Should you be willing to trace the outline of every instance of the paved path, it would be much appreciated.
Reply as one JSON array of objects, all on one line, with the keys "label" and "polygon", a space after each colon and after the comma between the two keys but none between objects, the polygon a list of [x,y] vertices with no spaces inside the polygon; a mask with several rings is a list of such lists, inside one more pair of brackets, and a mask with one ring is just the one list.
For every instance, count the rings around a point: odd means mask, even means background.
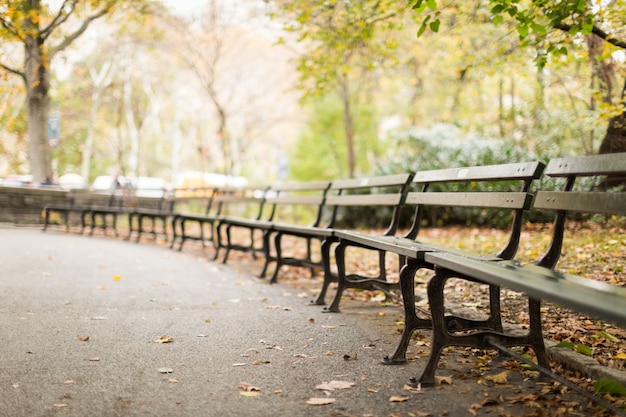
[{"label": "paved path", "polygon": [[[351,309],[341,314],[323,314],[320,308],[307,305],[312,295],[294,285],[280,284],[271,286],[257,280],[252,274],[211,262],[191,251],[175,252],[162,246],[33,229],[0,228],[0,417],[75,416],[354,416],[468,415],[468,409],[485,398],[519,394],[527,389],[522,381],[499,390],[455,377],[453,384],[416,393],[405,390],[403,384],[421,368],[415,363],[402,368],[379,365],[382,354],[391,352],[398,338],[396,327],[384,310]],[[529,409],[502,400],[478,410],[478,415],[500,412],[524,416]],[[315,386],[332,380],[352,382],[354,387],[324,393]],[[311,398],[335,398],[335,404],[316,406],[305,403]],[[448,369],[468,369],[467,361],[449,360]],[[174,339],[169,343],[157,343],[164,335]],[[389,401],[394,396],[409,397],[403,402]],[[259,388],[248,393],[237,385]]]}]

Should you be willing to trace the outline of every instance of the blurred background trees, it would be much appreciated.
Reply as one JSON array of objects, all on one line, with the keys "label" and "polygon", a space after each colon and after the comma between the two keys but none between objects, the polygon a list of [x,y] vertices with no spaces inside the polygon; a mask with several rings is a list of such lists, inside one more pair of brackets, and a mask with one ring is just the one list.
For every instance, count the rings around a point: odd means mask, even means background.
[{"label": "blurred background trees", "polygon": [[[43,126],[49,135],[51,119],[60,121],[58,144],[44,135],[50,158],[50,174],[55,178],[71,172],[81,174],[88,184],[98,175],[158,176],[178,185],[203,172],[245,176],[256,182],[344,177],[444,166],[594,153],[624,149],[625,48],[626,6],[623,0],[604,2],[542,2],[542,7],[529,7],[507,0],[464,0],[451,2],[390,0],[323,1],[242,0],[237,2],[207,0],[160,2],[117,1],[116,6],[50,60],[49,111]],[[25,59],[18,39],[9,39],[5,33],[0,49],[0,109],[0,174],[35,173],[28,136],[27,85],[15,73]],[[70,4],[81,8],[83,19],[99,10],[86,1],[51,1],[40,4],[49,20]],[[24,19],[14,11],[22,1],[0,6],[2,21]],[[65,36],[81,26],[77,19],[67,26]]]}]

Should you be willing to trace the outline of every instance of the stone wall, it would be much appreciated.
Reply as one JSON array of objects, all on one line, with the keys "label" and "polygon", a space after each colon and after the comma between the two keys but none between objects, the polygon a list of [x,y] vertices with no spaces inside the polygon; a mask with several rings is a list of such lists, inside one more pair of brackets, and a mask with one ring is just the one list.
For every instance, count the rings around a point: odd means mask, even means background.
[{"label": "stone wall", "polygon": [[26,225],[29,224],[35,225],[43,223],[42,210],[45,204],[62,204],[67,201],[69,192],[65,190],[40,188],[18,187],[12,187],[0,186],[0,223],[9,223]]}]

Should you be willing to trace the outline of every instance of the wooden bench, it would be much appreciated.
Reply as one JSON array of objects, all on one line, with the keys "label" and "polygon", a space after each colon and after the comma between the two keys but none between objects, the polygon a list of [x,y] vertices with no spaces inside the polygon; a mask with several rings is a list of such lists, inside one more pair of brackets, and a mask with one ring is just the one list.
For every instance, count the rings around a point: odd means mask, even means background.
[{"label": "wooden bench", "polygon": [[[386,208],[388,214],[381,216],[381,223],[387,224],[385,235],[394,235],[397,231],[400,213],[400,207],[403,202],[407,186],[412,178],[412,173],[399,174],[351,179],[336,180],[332,182],[325,199],[324,210],[329,213],[326,224],[320,227],[301,226],[289,224],[278,223],[273,226],[275,254],[269,258],[277,262],[276,268],[270,282],[276,282],[281,265],[307,266],[307,260],[294,257],[284,257],[282,250],[282,239],[288,236],[307,240],[316,239],[321,241],[321,263],[314,266],[322,266],[324,279],[319,295],[311,304],[324,305],[327,291],[330,285],[337,280],[337,275],[331,270],[331,248],[338,240],[336,236],[337,228],[341,216],[348,210],[369,207],[375,208],[382,214]],[[381,252],[379,256],[379,264],[385,264],[385,253]],[[385,270],[382,268],[380,279],[385,280]]]},{"label": "wooden bench", "polygon": [[[306,182],[276,183],[269,188],[263,201],[264,207],[256,218],[226,217],[220,220],[217,236],[226,236],[226,240],[223,246],[227,249],[222,262],[227,262],[230,250],[249,251],[251,246],[236,243],[234,229],[242,229],[250,234],[250,240],[254,239],[255,232],[261,236],[262,242],[260,247],[265,257],[263,268],[259,276],[264,277],[270,263],[277,260],[271,255],[270,244],[270,236],[274,226],[279,222],[285,222],[289,219],[296,224],[299,218],[298,214],[304,215],[305,210],[312,218],[312,223],[307,227],[316,227],[320,224],[325,196],[330,184],[327,180]],[[307,243],[307,255],[305,261],[312,269],[317,265],[312,256],[310,239]]]},{"label": "wooden bench", "polygon": [[[213,225],[215,220],[214,215],[219,214],[219,203],[216,197],[221,190],[217,187],[203,187],[176,191],[181,194],[175,196],[175,206],[178,207],[187,205],[196,206],[181,212],[175,211],[170,221],[171,225],[172,235],[170,246],[173,249],[177,242],[179,242],[178,250],[181,251],[186,240],[193,240],[201,242],[203,248],[206,246],[206,241],[213,243]],[[198,227],[198,233],[194,234],[186,227],[187,223],[195,223]],[[205,233],[205,224],[211,226],[208,238]],[[198,205],[201,211],[197,213]]]},{"label": "wooden bench", "polygon": [[220,251],[224,248],[225,252],[222,262],[226,263],[230,250],[237,250],[251,253],[256,259],[256,254],[265,252],[262,246],[257,243],[263,239],[256,239],[255,235],[256,229],[250,227],[248,242],[236,241],[230,234],[229,225],[238,222],[243,222],[251,219],[255,222],[263,219],[266,195],[270,187],[266,185],[252,185],[221,188],[212,203],[216,206],[217,213],[205,216],[201,221],[210,225],[215,251],[214,260],[219,259]]},{"label": "wooden bench", "polygon": [[[405,363],[405,352],[411,333],[418,328],[431,328],[430,320],[418,318],[415,312],[414,295],[408,288],[413,289],[415,272],[422,268],[431,268],[430,264],[424,262],[424,254],[432,250],[466,252],[437,246],[418,240],[420,230],[426,208],[431,207],[441,214],[445,209],[475,209],[510,215],[510,231],[508,239],[500,250],[494,253],[493,257],[499,259],[512,259],[517,251],[521,234],[524,211],[530,208],[532,197],[530,190],[531,183],[541,175],[544,165],[538,162],[465,167],[416,172],[412,182],[419,190],[408,193],[404,204],[415,208],[412,225],[408,232],[402,237],[373,235],[350,231],[337,231],[335,235],[339,241],[335,251],[338,275],[338,288],[332,303],[325,310],[329,312],[339,312],[339,306],[344,290],[348,288],[359,288],[367,290],[387,290],[401,286],[403,295],[410,292],[405,303],[405,330],[400,344],[390,363]],[[401,270],[399,282],[388,282],[377,277],[370,277],[359,274],[347,274],[345,265],[346,251],[350,247],[355,247],[397,254],[407,261]],[[499,192],[489,192],[490,184],[510,182],[509,191]],[[454,187],[456,191],[445,191],[446,187]],[[497,290],[492,288],[492,296],[497,297]],[[479,191],[479,186],[483,186],[484,191]],[[499,315],[492,320],[499,321]]]},{"label": "wooden bench", "polygon": [[86,219],[90,218],[91,213],[94,208],[103,207],[108,207],[115,204],[116,198],[116,193],[98,193],[85,190],[74,190],[68,193],[68,199],[66,204],[51,204],[43,206],[43,231],[46,231],[52,220],[54,212],[60,215],[67,231],[69,231],[72,224],[72,217],[78,217],[81,226],[80,233],[83,233],[88,226],[93,225],[93,220],[90,224]]},{"label": "wooden bench", "polygon": [[[136,241],[139,242],[143,233],[150,233],[154,239],[160,234],[164,236],[167,241],[169,239],[168,228],[170,218],[175,215],[175,205],[177,201],[173,191],[163,190],[158,190],[163,194],[159,197],[137,197],[135,200],[137,205],[128,212],[128,218],[129,230],[128,239],[130,239],[133,233],[136,233]],[[145,220],[149,220],[150,228],[146,230]],[[161,227],[158,229],[159,223]]]},{"label": "wooden bench", "polygon": [[[561,191],[539,191],[534,201],[534,209],[556,211],[551,237],[551,242],[544,254],[531,264],[522,265],[518,262],[470,258],[443,251],[426,252],[423,261],[433,266],[435,271],[428,284],[428,293],[433,326],[433,332],[430,358],[421,376],[411,384],[434,385],[436,368],[442,349],[450,345],[505,349],[512,346],[530,346],[534,350],[540,370],[550,369],[544,344],[540,306],[541,300],[550,301],[597,319],[605,320],[626,328],[626,288],[554,270],[560,257],[567,214],[571,212],[578,213],[626,216],[626,193],[589,190],[588,183],[577,189],[577,180],[592,177],[616,177],[626,178],[626,153],[551,160],[546,170],[546,175],[566,181]],[[446,281],[451,277],[460,278],[487,284],[493,287],[504,287],[529,295],[530,326],[527,334],[519,336],[504,333],[501,326],[488,326],[480,331],[458,333],[444,310],[443,292]],[[413,290],[408,283],[403,288],[406,310],[412,310]]]}]

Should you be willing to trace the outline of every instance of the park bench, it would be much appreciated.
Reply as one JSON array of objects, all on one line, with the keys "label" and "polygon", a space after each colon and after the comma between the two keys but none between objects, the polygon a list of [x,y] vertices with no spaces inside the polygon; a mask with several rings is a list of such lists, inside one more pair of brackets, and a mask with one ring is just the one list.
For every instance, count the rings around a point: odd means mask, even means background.
[{"label": "park bench", "polygon": [[[206,241],[213,242],[213,224],[215,220],[212,214],[219,214],[219,201],[216,197],[221,190],[217,187],[202,187],[196,188],[179,190],[175,196],[175,203],[176,207],[187,206],[186,210],[181,212],[175,211],[170,219],[172,234],[170,245],[172,250],[179,241],[178,251],[181,251],[186,240],[195,240],[201,242],[202,247],[206,247]],[[193,235],[187,226],[188,222],[197,224],[198,233]],[[211,226],[208,238],[205,234],[204,225],[207,224]],[[218,209],[214,210],[216,206]]]},{"label": "park bench", "polygon": [[[270,261],[276,261],[276,267],[270,282],[276,282],[278,274],[282,265],[301,266],[310,266],[308,258],[287,257],[283,255],[283,246],[282,239],[288,236],[298,239],[304,239],[308,243],[312,238],[321,241],[321,257],[319,262],[311,266],[322,267],[324,279],[321,290],[313,304],[318,305],[324,305],[326,294],[330,284],[337,281],[337,275],[331,271],[331,248],[337,241],[336,234],[336,228],[344,212],[357,209],[372,208],[376,210],[382,224],[387,224],[385,235],[394,235],[397,231],[401,207],[407,186],[412,177],[410,173],[385,175],[352,179],[346,179],[336,180],[332,182],[326,196],[323,209],[329,214],[325,226],[305,226],[283,223],[275,223],[270,232],[274,234],[275,255],[266,255]],[[385,264],[385,255],[382,251],[379,255],[379,264]],[[379,277],[380,281],[386,279],[384,267]]]},{"label": "park bench", "polygon": [[[163,189],[158,191],[163,194],[159,197],[136,197],[136,206],[128,211],[128,215],[129,233],[127,238],[130,239],[133,233],[136,232],[136,241],[139,242],[143,233],[150,233],[155,238],[159,235],[159,231],[168,240],[168,228],[169,220],[175,213],[175,205],[177,201],[173,192]],[[150,221],[150,229],[144,228],[146,219]],[[160,224],[160,229],[156,228]]]},{"label": "park bench", "polygon": [[89,224],[87,220],[91,215],[93,209],[103,207],[109,207],[115,204],[118,197],[115,192],[102,193],[85,190],[73,190],[68,193],[67,202],[63,204],[51,204],[43,206],[43,231],[46,231],[49,225],[53,223],[53,218],[55,213],[61,216],[61,220],[68,232],[72,224],[72,220],[77,216],[81,225],[80,233],[83,233],[85,229],[88,225],[93,225],[93,220]]},{"label": "park bench", "polygon": [[[225,241],[222,245],[226,250],[223,260],[225,264],[228,260],[229,254],[232,250],[243,251],[250,251],[252,244],[239,244],[241,233],[235,233],[235,229],[241,229],[249,235],[251,240],[255,240],[255,233],[261,236],[262,242],[260,247],[264,255],[264,265],[259,276],[263,278],[271,261],[276,261],[275,257],[271,255],[270,242],[270,236],[274,226],[278,222],[285,222],[290,218],[292,222],[307,221],[308,216],[312,218],[312,223],[309,227],[317,227],[321,220],[324,199],[330,183],[326,181],[313,181],[309,182],[276,183],[269,188],[264,199],[262,209],[255,218],[247,218],[226,216],[221,219],[217,228],[217,238],[225,237]],[[315,268],[319,263],[313,260],[313,256],[310,238],[307,242],[307,256],[301,263],[305,263],[311,268]]]},{"label": "park bench", "polygon": [[[513,354],[508,348],[515,346],[528,346],[532,348],[537,359],[537,369],[549,375],[549,365],[542,334],[541,301],[549,301],[596,319],[604,320],[626,328],[626,289],[613,284],[554,270],[559,260],[563,244],[566,219],[570,213],[611,216],[626,216],[626,192],[601,191],[584,183],[585,179],[596,178],[606,185],[606,178],[621,177],[622,184],[626,177],[626,153],[551,160],[546,169],[546,176],[564,180],[565,184],[560,191],[543,190],[538,192],[532,209],[556,212],[550,239],[550,244],[544,253],[534,262],[525,264],[515,261],[501,261],[490,259],[470,258],[443,251],[426,252],[423,260],[434,268],[434,273],[428,283],[428,293],[433,329],[431,355],[420,378],[412,380],[412,384],[434,385],[436,369],[442,349],[450,345],[482,348],[494,348]],[[495,287],[504,287],[528,295],[529,329],[523,336],[504,333],[501,326],[488,326],[476,332],[456,332],[449,317],[445,315],[443,291],[446,281],[453,277],[482,283]],[[413,290],[409,284],[410,280],[405,276],[407,284],[402,287],[406,310],[412,310]]]},{"label": "park bench", "polygon": [[[430,208],[440,215],[447,210],[476,210],[485,211],[485,215],[499,216],[504,219],[510,214],[510,232],[504,246],[492,256],[498,259],[512,259],[517,251],[521,234],[524,211],[530,208],[532,197],[530,190],[532,182],[541,176],[544,166],[541,162],[532,162],[452,168],[416,172],[411,184],[418,189],[408,193],[404,205],[415,208],[412,225],[405,235],[398,237],[391,235],[375,235],[353,231],[337,231],[335,235],[339,242],[335,250],[338,280],[337,291],[332,302],[324,311],[339,312],[339,305],[344,291],[348,288],[385,291],[401,287],[405,294],[404,286],[413,288],[415,271],[422,268],[432,268],[429,264],[424,262],[424,254],[434,250],[466,253],[460,249],[446,248],[418,240],[426,210]],[[353,247],[397,254],[406,261],[400,272],[400,281],[391,282],[375,277],[346,273],[346,252],[349,247]],[[398,349],[391,363],[405,362],[404,354],[411,334],[416,328],[431,328],[430,320],[418,318],[415,313],[413,292],[405,310],[405,331]],[[497,183],[508,184],[508,191],[490,192],[490,188]],[[499,321],[499,314],[494,310],[492,320]],[[492,297],[497,298],[497,290],[492,288]]]},{"label": "park bench", "polygon": [[256,243],[260,240],[255,238],[256,229],[249,228],[249,237],[245,243],[235,243],[228,234],[229,230],[224,230],[230,222],[244,221],[251,218],[255,222],[261,220],[263,216],[266,196],[270,187],[266,185],[254,185],[220,187],[213,199],[210,206],[215,208],[215,213],[194,217],[186,217],[180,220],[182,235],[186,237],[185,226],[189,221],[200,222],[200,228],[207,224],[210,229],[210,241],[215,247],[214,261],[218,259],[221,249],[225,249],[226,253],[223,259],[225,263],[229,252],[233,249],[251,253],[256,258],[256,253],[263,253],[263,248]]}]

